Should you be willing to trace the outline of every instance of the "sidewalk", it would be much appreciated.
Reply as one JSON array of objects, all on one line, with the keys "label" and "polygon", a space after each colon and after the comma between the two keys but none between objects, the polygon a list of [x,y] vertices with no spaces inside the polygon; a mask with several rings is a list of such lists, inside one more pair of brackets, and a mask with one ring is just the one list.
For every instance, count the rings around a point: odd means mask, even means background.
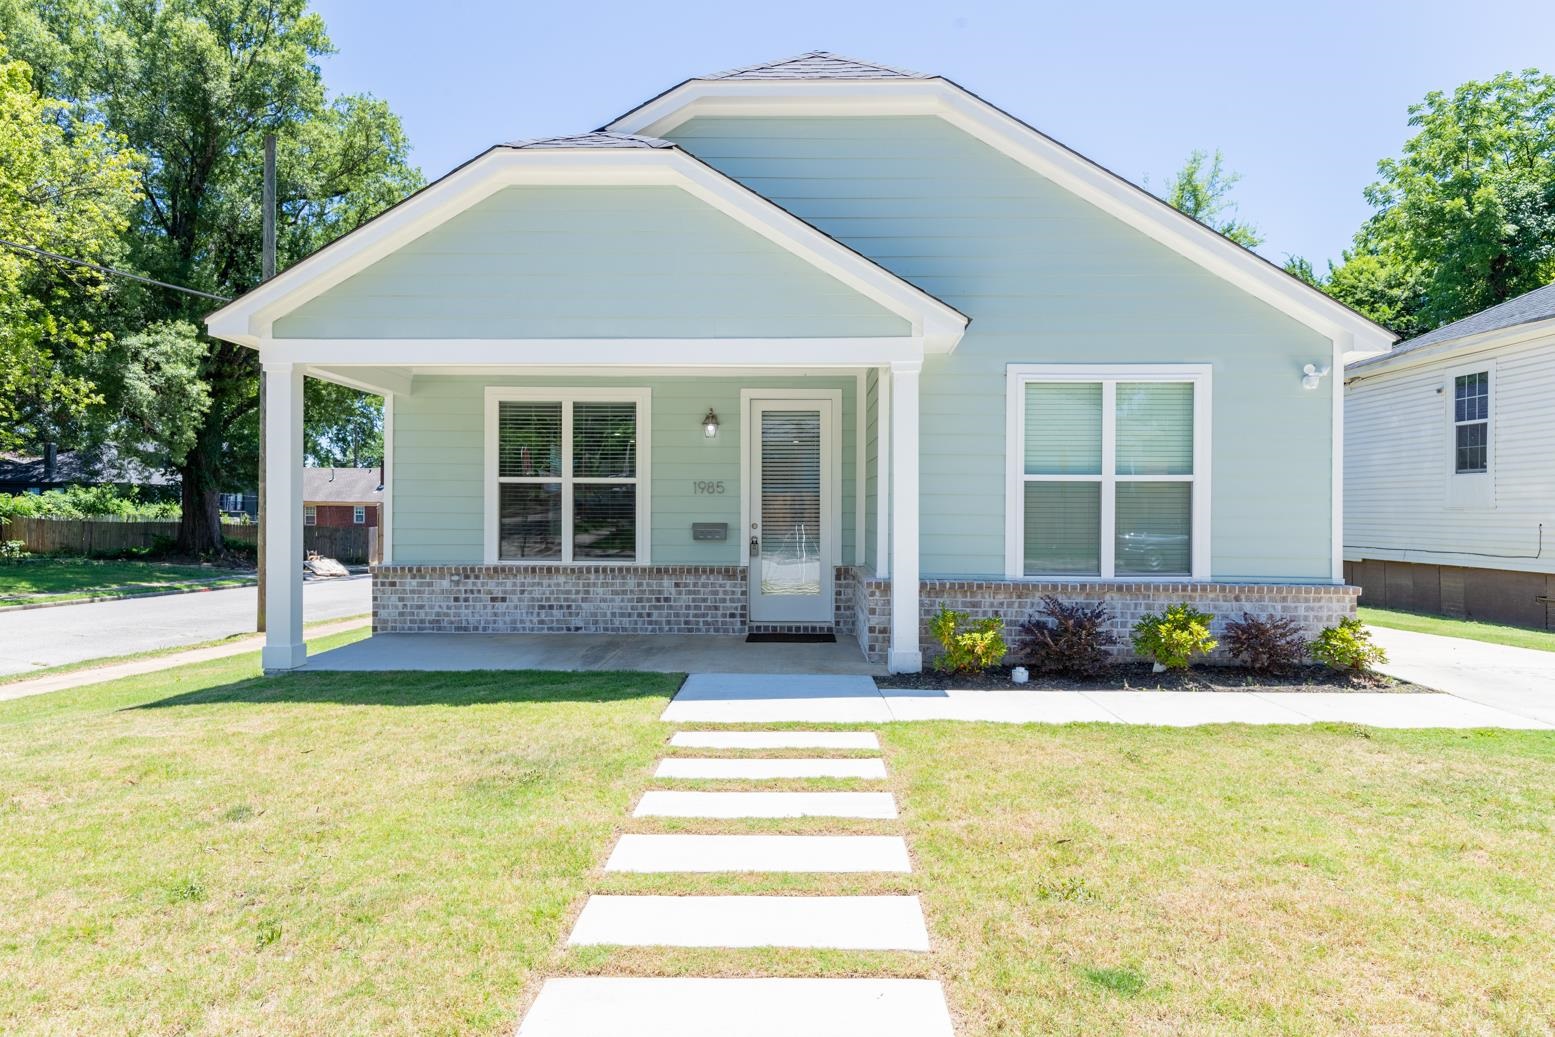
[{"label": "sidewalk", "polygon": [[1464,639],[1371,626],[1374,640],[1388,651],[1389,662],[1378,668],[1388,675],[1447,692],[1458,698],[1548,724],[1555,724],[1555,653]]}]

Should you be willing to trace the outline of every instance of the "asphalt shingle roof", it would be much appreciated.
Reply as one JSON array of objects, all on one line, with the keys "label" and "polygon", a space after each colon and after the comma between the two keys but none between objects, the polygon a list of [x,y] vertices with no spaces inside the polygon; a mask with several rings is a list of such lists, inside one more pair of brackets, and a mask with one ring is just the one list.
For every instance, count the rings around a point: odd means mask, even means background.
[{"label": "asphalt shingle roof", "polygon": [[667,149],[677,147],[674,143],[659,138],[605,131],[595,131],[584,133],[559,136],[523,139],[507,142],[502,146],[514,149],[555,149],[578,148],[613,149]]},{"label": "asphalt shingle roof", "polygon": [[850,58],[828,52],[818,50],[774,61],[696,77],[705,80],[774,80],[797,79],[871,79],[894,78],[927,79],[932,77],[922,73]]},{"label": "asphalt shingle roof", "polygon": [[1555,283],[1524,294],[1401,343],[1388,352],[1348,366],[1353,368],[1382,362],[1417,349],[1454,340],[1543,320],[1555,318]]},{"label": "asphalt shingle roof", "polygon": [[381,500],[383,495],[380,468],[303,468],[303,500],[309,502],[365,503]]}]

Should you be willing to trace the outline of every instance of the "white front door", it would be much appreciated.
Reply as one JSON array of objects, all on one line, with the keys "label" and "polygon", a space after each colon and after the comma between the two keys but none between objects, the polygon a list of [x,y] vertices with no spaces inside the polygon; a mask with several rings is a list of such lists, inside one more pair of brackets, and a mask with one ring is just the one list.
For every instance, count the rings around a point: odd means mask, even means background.
[{"label": "white front door", "polygon": [[834,620],[833,590],[834,566],[837,557],[834,490],[833,401],[826,399],[758,399],[751,399],[747,425],[750,456],[748,547],[749,551],[750,621],[754,624],[831,624]]}]

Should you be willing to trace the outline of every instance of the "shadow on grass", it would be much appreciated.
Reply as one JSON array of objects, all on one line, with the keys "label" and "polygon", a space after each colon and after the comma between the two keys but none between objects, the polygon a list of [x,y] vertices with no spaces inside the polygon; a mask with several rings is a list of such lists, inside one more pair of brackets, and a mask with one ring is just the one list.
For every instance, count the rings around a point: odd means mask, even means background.
[{"label": "shadow on grass", "polygon": [[628,671],[512,671],[411,671],[298,673],[254,678],[191,691],[128,708],[133,710],[228,703],[325,703],[378,706],[473,705],[524,702],[613,702],[634,699],[671,697],[683,681],[685,675]]}]

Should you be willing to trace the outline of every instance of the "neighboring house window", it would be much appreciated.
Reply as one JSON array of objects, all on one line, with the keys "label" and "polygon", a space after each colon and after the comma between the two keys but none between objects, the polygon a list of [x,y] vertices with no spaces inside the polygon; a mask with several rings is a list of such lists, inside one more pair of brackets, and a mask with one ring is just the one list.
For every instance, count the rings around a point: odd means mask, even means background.
[{"label": "neighboring house window", "polygon": [[317,524],[317,509],[315,505],[305,505],[304,510],[304,526],[313,526]]},{"label": "neighboring house window", "polygon": [[488,391],[488,483],[487,554],[495,561],[560,562],[646,561],[647,549],[647,390],[493,390]]},{"label": "neighboring house window", "polygon": [[1207,578],[1209,368],[1199,365],[1075,367],[1035,365],[1010,367],[1010,513],[1007,564],[1011,577],[1085,577],[1107,579],[1170,577]]},{"label": "neighboring house window", "polygon": [[366,520],[366,509],[362,506],[353,506],[353,523],[359,525],[365,524]]},{"label": "neighboring house window", "polygon": [[1457,375],[1454,381],[1454,420],[1455,474],[1484,473],[1488,471],[1490,385],[1488,371]]}]

